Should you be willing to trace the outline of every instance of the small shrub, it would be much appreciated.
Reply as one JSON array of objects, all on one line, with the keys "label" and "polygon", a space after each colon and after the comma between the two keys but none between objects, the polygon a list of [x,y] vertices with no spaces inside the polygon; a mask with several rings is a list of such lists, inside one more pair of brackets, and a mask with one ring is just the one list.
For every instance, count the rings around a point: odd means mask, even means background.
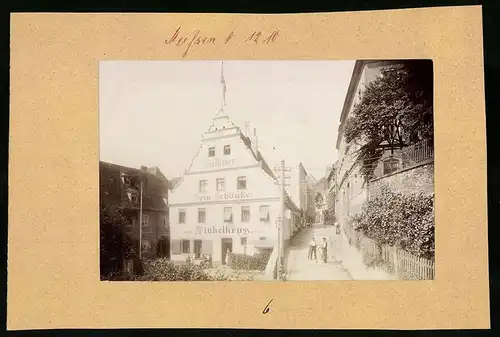
[{"label": "small shrub", "polygon": [[219,274],[211,275],[207,274],[203,268],[197,265],[191,264],[176,265],[164,258],[153,260],[144,263],[144,275],[137,277],[137,280],[142,281],[210,281],[227,280],[224,276]]},{"label": "small shrub", "polygon": [[261,270],[261,271],[265,270],[271,254],[271,252],[264,252],[262,253],[257,253],[252,256],[244,254],[239,254],[229,253],[228,262],[228,266],[233,269],[257,270]]}]

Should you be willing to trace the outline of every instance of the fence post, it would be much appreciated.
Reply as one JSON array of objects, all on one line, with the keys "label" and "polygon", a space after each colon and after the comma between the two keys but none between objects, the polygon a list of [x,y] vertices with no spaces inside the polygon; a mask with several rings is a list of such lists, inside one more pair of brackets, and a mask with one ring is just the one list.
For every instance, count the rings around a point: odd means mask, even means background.
[{"label": "fence post", "polygon": [[399,265],[398,252],[398,248],[396,244],[394,247],[393,245],[393,250],[394,268],[395,276],[398,281],[400,279],[399,274]]}]

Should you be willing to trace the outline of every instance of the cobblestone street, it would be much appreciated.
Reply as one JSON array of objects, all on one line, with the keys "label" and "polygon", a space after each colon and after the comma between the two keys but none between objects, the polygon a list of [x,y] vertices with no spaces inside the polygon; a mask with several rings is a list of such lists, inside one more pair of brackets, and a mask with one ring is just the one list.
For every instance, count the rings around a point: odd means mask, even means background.
[{"label": "cobblestone street", "polygon": [[[305,228],[294,236],[285,254],[286,258],[285,262],[288,270],[288,280],[352,280],[351,275],[338,258],[338,250],[341,249],[339,236],[335,235],[335,229],[331,226],[325,226],[321,224],[313,224],[312,227]],[[318,248],[317,260],[308,260],[308,254],[309,248],[308,243],[314,235]],[[328,239],[328,256],[327,263],[321,262],[319,251],[323,236]]]}]

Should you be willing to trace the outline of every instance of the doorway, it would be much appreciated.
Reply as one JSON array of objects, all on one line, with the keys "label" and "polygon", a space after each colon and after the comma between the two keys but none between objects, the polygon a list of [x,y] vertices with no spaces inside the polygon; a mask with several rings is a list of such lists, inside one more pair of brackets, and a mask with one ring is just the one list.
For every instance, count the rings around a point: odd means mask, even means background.
[{"label": "doorway", "polygon": [[223,238],[221,239],[221,243],[222,255],[221,253],[222,259],[221,261],[224,266],[226,263],[226,259],[227,251],[232,252],[232,238]]},{"label": "doorway", "polygon": [[201,257],[202,243],[202,241],[200,240],[194,240],[194,250],[195,258],[198,259]]}]

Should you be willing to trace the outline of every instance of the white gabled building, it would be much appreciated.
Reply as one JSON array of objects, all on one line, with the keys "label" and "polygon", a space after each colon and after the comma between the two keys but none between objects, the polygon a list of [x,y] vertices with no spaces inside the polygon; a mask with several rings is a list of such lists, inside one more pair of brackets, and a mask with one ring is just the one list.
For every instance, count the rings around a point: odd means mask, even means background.
[{"label": "white gabled building", "polygon": [[[231,121],[222,108],[202,137],[200,148],[191,165],[169,196],[169,215],[171,234],[171,261],[184,261],[187,255],[211,254],[214,264],[225,262],[226,251],[251,255],[259,251],[271,249],[276,246],[278,237],[277,220],[280,216],[280,189],[273,171],[266,162],[258,148],[256,129],[250,132],[248,126],[244,132]],[[284,239],[286,243],[293,234],[293,227],[300,222],[300,209],[286,196],[286,206],[284,228]]]}]

